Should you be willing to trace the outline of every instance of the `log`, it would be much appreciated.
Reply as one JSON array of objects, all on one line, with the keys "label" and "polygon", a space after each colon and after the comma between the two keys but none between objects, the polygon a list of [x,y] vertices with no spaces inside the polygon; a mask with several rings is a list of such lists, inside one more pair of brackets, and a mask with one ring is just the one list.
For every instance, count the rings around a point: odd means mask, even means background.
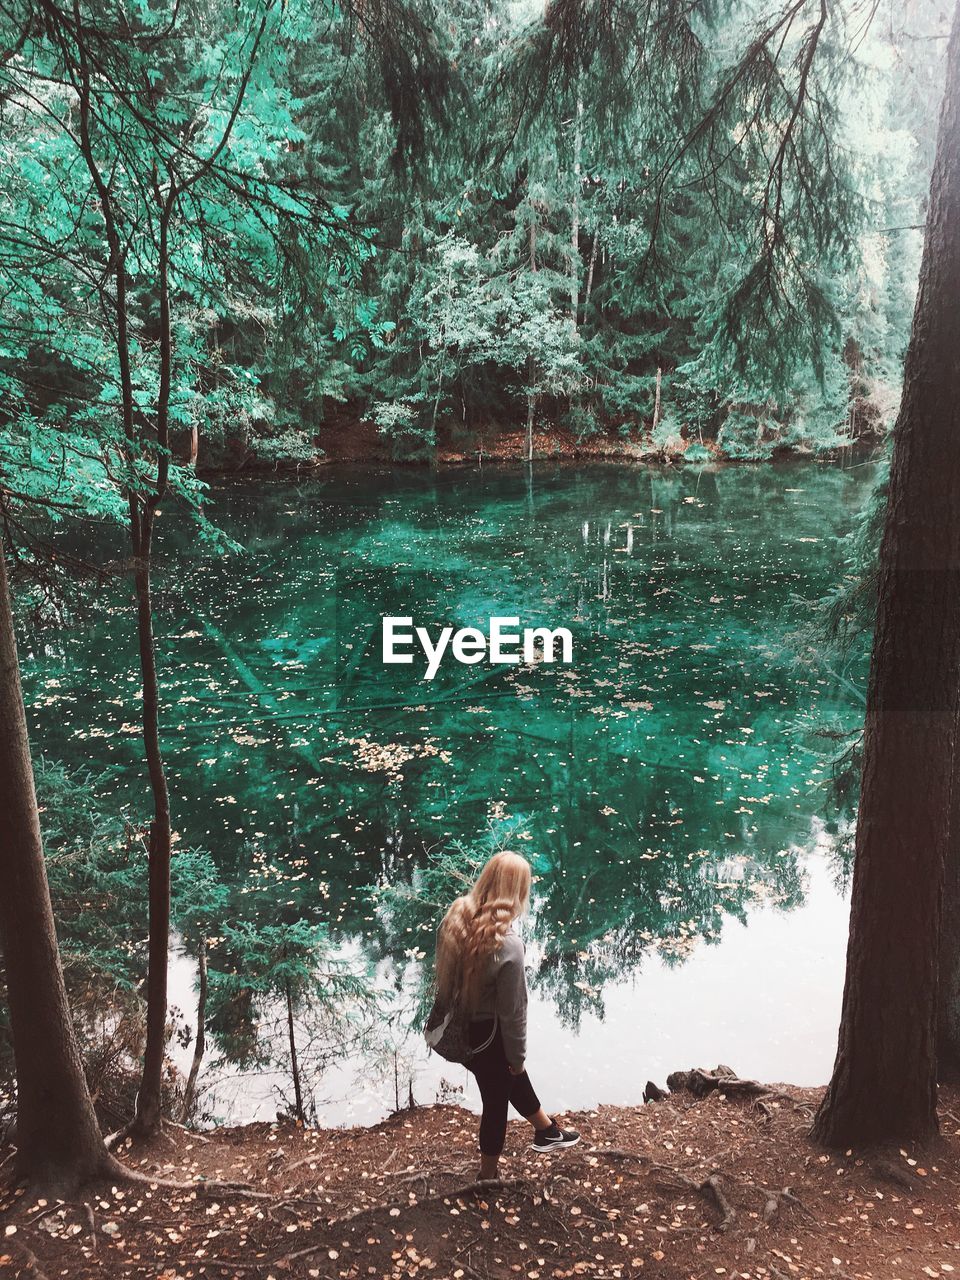
[{"label": "log", "polygon": [[729,1096],[754,1097],[763,1096],[772,1092],[769,1087],[754,1080],[743,1080],[732,1069],[721,1064],[712,1071],[700,1068],[674,1072],[667,1077],[667,1084],[670,1092],[685,1091],[691,1093],[694,1097],[701,1099],[718,1090]]}]

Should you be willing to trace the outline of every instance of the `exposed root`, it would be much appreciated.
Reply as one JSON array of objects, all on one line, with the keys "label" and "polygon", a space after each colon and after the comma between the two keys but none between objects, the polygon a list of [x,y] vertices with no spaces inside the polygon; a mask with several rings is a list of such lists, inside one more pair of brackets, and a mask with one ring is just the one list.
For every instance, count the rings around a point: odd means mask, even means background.
[{"label": "exposed root", "polygon": [[[417,1208],[472,1196],[511,1190],[528,1190],[532,1185],[527,1178],[502,1180],[478,1180],[437,1193],[415,1202]],[[267,1266],[282,1269],[328,1248],[330,1242],[324,1241],[272,1259],[264,1259],[252,1264],[226,1259],[211,1259],[208,1264],[222,1270],[256,1270]],[[413,1207],[409,1200],[390,1200],[371,1204],[345,1215],[329,1219],[324,1225],[326,1229],[341,1228],[367,1216],[393,1209],[403,1210]]]},{"label": "exposed root", "polygon": [[[247,1183],[201,1179],[187,1182],[168,1179],[130,1168],[105,1151],[103,1157],[95,1169],[78,1183],[67,1186],[50,1187],[41,1180],[34,1180],[29,1177],[12,1180],[11,1185],[18,1185],[51,1199],[77,1200],[82,1188],[106,1182],[117,1185],[130,1184],[183,1192],[193,1192],[200,1196],[222,1196],[235,1195],[257,1200],[274,1201],[277,1197],[273,1194],[255,1190]],[[45,1216],[53,1210],[45,1210],[41,1216]]]},{"label": "exposed root", "polygon": [[891,1160],[877,1160],[870,1167],[870,1172],[879,1179],[890,1182],[904,1189],[916,1192],[921,1185],[917,1179],[913,1178]]},{"label": "exposed root", "polygon": [[616,1161],[650,1163],[650,1157],[643,1153],[630,1151],[618,1148],[602,1148],[594,1147],[587,1149],[587,1154]]},{"label": "exposed root", "polygon": [[170,1142],[169,1135],[163,1132],[164,1127],[175,1128],[189,1133],[203,1143],[210,1140],[201,1137],[186,1126],[165,1117],[159,1117],[155,1125],[148,1130],[141,1130],[139,1117],[134,1116],[121,1128],[104,1137],[104,1145],[108,1151],[112,1151],[129,1139],[133,1141],[148,1141],[156,1136]]},{"label": "exposed root", "polygon": [[247,1183],[202,1179],[188,1182],[166,1179],[132,1170],[119,1164],[117,1173],[112,1176],[118,1181],[184,1192],[194,1192],[200,1195],[222,1196],[229,1195],[237,1195],[247,1198],[274,1202],[278,1198],[273,1194],[255,1190]]},{"label": "exposed root", "polygon": [[701,1192],[708,1190],[712,1193],[723,1218],[716,1229],[720,1232],[725,1232],[736,1223],[737,1215],[736,1211],[724,1192],[718,1174],[711,1174],[701,1185]]},{"label": "exposed root", "polygon": [[211,1259],[205,1264],[219,1270],[236,1272],[261,1270],[268,1266],[280,1266],[283,1262],[271,1263],[265,1258],[254,1262],[246,1262],[241,1260],[219,1259]]},{"label": "exposed root", "polygon": [[173,1128],[189,1135],[192,1140],[208,1146],[212,1140],[205,1136],[195,1129],[167,1118],[163,1118],[161,1122],[162,1126]]},{"label": "exposed root", "polygon": [[[606,1211],[594,1201],[585,1196],[582,1189],[578,1189],[575,1196],[576,1203],[584,1215],[598,1222],[608,1223],[609,1219]],[[560,1183],[575,1185],[573,1180],[563,1175],[557,1175],[546,1186],[544,1192],[544,1200],[558,1204],[563,1203],[553,1192],[554,1186]]]},{"label": "exposed root", "polygon": [[312,1152],[308,1155],[290,1163],[285,1163],[282,1167],[282,1172],[286,1174],[290,1173],[311,1163],[319,1161],[319,1152]]},{"label": "exposed root", "polygon": [[781,1207],[785,1203],[797,1207],[806,1214],[808,1213],[800,1200],[791,1192],[790,1188],[786,1187],[779,1190],[767,1190],[763,1188],[757,1188],[765,1193],[766,1198],[762,1215],[764,1223],[770,1224],[778,1217]]},{"label": "exposed root", "polygon": [[700,1193],[704,1181],[692,1178],[687,1174],[675,1167],[656,1163],[650,1165],[651,1172],[660,1175],[658,1184],[666,1190],[690,1190]]},{"label": "exposed root", "polygon": [[[512,1179],[478,1180],[436,1193],[415,1201],[418,1208],[452,1199],[459,1199],[474,1195],[511,1190],[530,1188],[530,1180],[523,1178]],[[393,1208],[411,1208],[409,1200],[393,1200],[368,1205],[347,1215],[331,1219],[326,1223],[330,1227],[339,1226],[376,1212]]]},{"label": "exposed root", "polygon": [[18,1251],[22,1258],[21,1275],[25,1274],[31,1276],[35,1280],[48,1280],[47,1274],[43,1270],[35,1254],[25,1245],[13,1238],[4,1238],[4,1247],[12,1247]]},{"label": "exposed root", "polygon": [[749,1190],[758,1192],[764,1199],[762,1218],[765,1223],[769,1225],[777,1218],[783,1205],[787,1205],[796,1209],[811,1222],[816,1222],[815,1217],[789,1187],[774,1189],[768,1188],[751,1180],[728,1173],[724,1175],[730,1180],[737,1182]]},{"label": "exposed root", "polygon": [[[670,1189],[678,1186],[702,1195],[711,1194],[721,1214],[721,1220],[716,1228],[718,1232],[727,1232],[737,1221],[737,1211],[727,1196],[722,1185],[719,1173],[713,1172],[703,1179],[697,1179],[674,1167],[652,1162],[646,1154],[613,1148],[595,1148],[589,1153],[600,1157],[644,1164],[653,1172],[660,1175],[663,1185]],[[705,1165],[715,1161],[704,1161]]]},{"label": "exposed root", "polygon": [[112,1152],[129,1134],[130,1124],[104,1137],[104,1147],[108,1152]]},{"label": "exposed root", "polygon": [[84,1208],[91,1245],[92,1253],[97,1254],[97,1245],[96,1224],[94,1212],[90,1201],[84,1201]]},{"label": "exposed root", "polygon": [[[661,1175],[663,1185],[668,1188],[677,1186],[702,1194],[711,1193],[723,1217],[716,1229],[725,1233],[737,1220],[736,1210],[724,1191],[720,1174],[716,1171],[701,1181],[671,1166],[652,1164],[651,1170]],[[775,1220],[784,1204],[795,1207],[813,1222],[813,1216],[789,1187],[770,1189],[736,1175],[724,1172],[723,1177],[761,1194],[764,1198],[763,1221],[769,1225]]]},{"label": "exposed root", "polygon": [[472,1239],[452,1256],[451,1263],[451,1271],[461,1268],[465,1270],[471,1275],[480,1277],[480,1273],[465,1260],[463,1255],[469,1253],[480,1241],[481,1237],[477,1236]]},{"label": "exposed root", "polygon": [[726,1232],[736,1222],[737,1216],[736,1210],[726,1195],[722,1186],[719,1174],[713,1173],[701,1180],[696,1179],[671,1166],[652,1164],[650,1170],[661,1175],[661,1185],[668,1189],[679,1187],[704,1195],[708,1194],[712,1196],[721,1214],[721,1220],[716,1227],[717,1232]]},{"label": "exposed root", "polygon": [[721,1065],[712,1071],[699,1068],[671,1073],[667,1078],[667,1084],[671,1092],[687,1091],[700,1100],[716,1090],[728,1096],[753,1097],[766,1097],[776,1092],[758,1081],[741,1079],[731,1068]]},{"label": "exposed root", "polygon": [[57,1212],[62,1202],[58,1201],[55,1205],[49,1206],[43,1208],[33,1216],[25,1220],[24,1226],[30,1227],[35,1225],[44,1219]]},{"label": "exposed root", "polygon": [[667,1084],[671,1092],[685,1091],[700,1101],[715,1091],[732,1098],[751,1098],[755,1109],[766,1119],[772,1119],[773,1111],[768,1100],[778,1100],[789,1104],[796,1113],[812,1117],[814,1110],[810,1103],[800,1102],[792,1095],[755,1080],[741,1078],[730,1068],[721,1064],[711,1072],[702,1068],[673,1072],[667,1078]]},{"label": "exposed root", "polygon": [[383,1174],[383,1176],[391,1179],[396,1183],[403,1183],[407,1181],[412,1181],[425,1177],[449,1176],[462,1175],[470,1166],[471,1162],[464,1162],[455,1166],[440,1166],[433,1169],[412,1172],[408,1169]]}]

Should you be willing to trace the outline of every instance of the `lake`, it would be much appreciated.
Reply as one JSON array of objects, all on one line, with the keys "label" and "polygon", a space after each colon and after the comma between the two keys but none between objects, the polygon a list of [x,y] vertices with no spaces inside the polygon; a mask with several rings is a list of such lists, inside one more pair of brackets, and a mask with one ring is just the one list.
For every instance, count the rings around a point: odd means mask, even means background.
[{"label": "lake", "polygon": [[[515,848],[530,857],[536,876],[532,914],[525,923],[531,988],[530,1075],[552,1109],[639,1101],[646,1081],[678,1068],[727,1062],[741,1074],[808,1085],[825,1081],[832,1065],[842,986],[850,813],[834,812],[828,786],[832,764],[863,717],[864,655],[843,667],[801,660],[791,637],[844,575],[843,543],[874,482],[873,465],[796,464],[712,469],[552,465],[445,470],[332,468],[302,481],[251,479],[213,484],[206,513],[244,550],[213,555],[175,511],[160,520],[157,605],[165,745],[179,845],[207,848],[236,892],[234,911],[327,923],[339,955],[393,995],[388,1044],[325,1045],[312,1095],[322,1121],[375,1120],[408,1092],[430,1102],[443,1075],[456,1090],[466,1073],[422,1059],[411,994],[433,941],[437,910],[419,894],[420,871],[445,850]],[[149,811],[139,747],[136,651],[129,583],[108,585],[90,622],[24,650],[25,688],[35,748],[108,777],[105,791],[139,819]],[[573,662],[513,665],[441,663],[433,681],[422,680],[423,664],[384,666],[379,635],[383,615],[406,615],[427,628],[485,626],[493,614],[572,631]],[[283,1071],[244,1066],[224,1032],[209,1113],[224,1120],[271,1116]],[[180,955],[173,968],[172,999],[191,1022],[193,962]],[[408,907],[377,904],[369,888],[385,881],[412,889]]]}]

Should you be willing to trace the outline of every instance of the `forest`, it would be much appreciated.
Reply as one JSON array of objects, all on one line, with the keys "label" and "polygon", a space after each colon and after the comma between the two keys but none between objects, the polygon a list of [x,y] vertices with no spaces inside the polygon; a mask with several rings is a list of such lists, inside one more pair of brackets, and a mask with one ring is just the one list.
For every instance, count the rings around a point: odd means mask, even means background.
[{"label": "forest", "polygon": [[600,436],[652,456],[759,458],[787,449],[818,453],[884,437],[893,422],[913,301],[941,83],[946,16],[937,4],[785,9],[771,17],[758,5],[700,6],[693,17],[619,3],[575,21],[562,4],[539,16],[514,3],[445,6],[442,15],[381,0],[373,11],[302,4],[177,9],[175,22],[156,4],[91,22],[90,121],[86,141],[65,60],[81,56],[54,27],[40,40],[12,6],[4,43],[18,54],[4,65],[4,152],[8,189],[2,263],[8,285],[4,346],[5,413],[40,435],[50,429],[92,488],[114,489],[85,446],[92,407],[122,396],[113,333],[96,308],[110,236],[96,209],[106,198],[115,208],[124,266],[135,411],[158,397],[162,368],[160,293],[166,287],[171,314],[168,427],[173,458],[209,467],[309,463],[322,456],[419,458],[492,452],[557,451]]},{"label": "forest", "polygon": [[[0,1274],[29,1277],[508,1277],[922,1277],[960,1269],[960,323],[960,7],[918,0],[0,0]],[[489,867],[525,867],[528,897],[490,898],[500,945],[516,920],[530,1067],[551,1107],[509,1122],[502,1166],[487,1148],[489,1098],[476,1044],[450,1058],[422,1033],[444,998],[439,950],[453,901],[472,904],[475,955]],[[502,1057],[503,1105],[525,1067]],[[509,1044],[499,1002],[490,1035]]]}]

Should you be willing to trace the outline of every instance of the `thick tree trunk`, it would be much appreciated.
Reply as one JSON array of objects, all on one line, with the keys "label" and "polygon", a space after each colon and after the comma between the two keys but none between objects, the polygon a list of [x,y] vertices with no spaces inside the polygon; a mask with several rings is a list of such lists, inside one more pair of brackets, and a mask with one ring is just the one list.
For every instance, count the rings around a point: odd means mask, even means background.
[{"label": "thick tree trunk", "polygon": [[[955,848],[960,832],[954,827],[951,836],[951,852],[948,856],[944,892],[943,920],[940,948],[938,1030],[938,1080],[956,1083],[960,1080],[960,852]],[[954,813],[959,824],[960,818],[955,804]]]},{"label": "thick tree trunk", "polygon": [[0,544],[0,887],[0,935],[3,945],[17,1081],[17,1174],[58,1194],[67,1194],[83,1183],[118,1168],[105,1150],[86,1082],[68,1006],[45,869],[3,549]]},{"label": "thick tree trunk", "polygon": [[960,775],[960,759],[957,754],[960,749],[960,731],[955,750],[950,837],[949,847],[946,861],[939,963],[938,1019],[938,1080],[960,1082]]},{"label": "thick tree trunk", "polygon": [[902,407],[895,434],[886,525],[881,549],[878,612],[869,683],[846,979],[838,1051],[832,1082],[814,1123],[813,1137],[833,1146],[891,1139],[924,1139],[936,1132],[936,1068],[939,938],[945,861],[949,842],[953,760],[960,698],[960,305],[960,6],[953,23],[918,296],[906,365]]},{"label": "thick tree trunk", "polygon": [[940,941],[937,1038],[938,1078],[940,1082],[960,1083],[960,726],[954,751],[953,787],[949,845],[946,859]]}]

